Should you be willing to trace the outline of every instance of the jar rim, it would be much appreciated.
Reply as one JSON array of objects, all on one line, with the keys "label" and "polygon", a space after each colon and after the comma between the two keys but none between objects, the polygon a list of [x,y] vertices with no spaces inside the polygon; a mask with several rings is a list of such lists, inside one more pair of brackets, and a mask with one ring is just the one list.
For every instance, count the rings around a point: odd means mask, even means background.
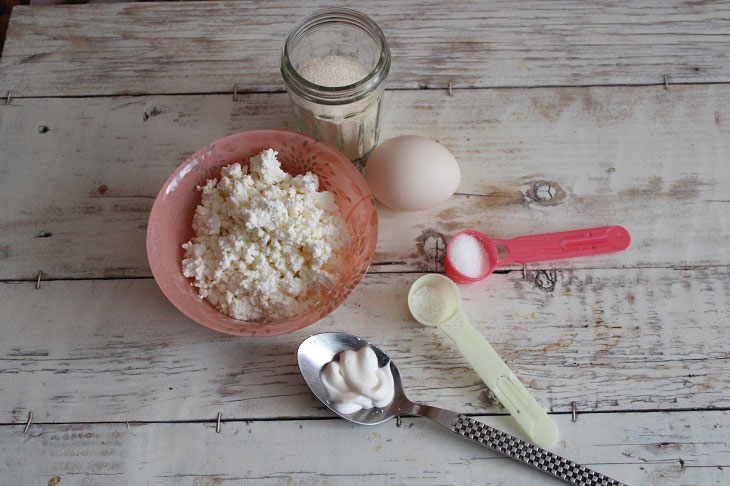
[{"label": "jar rim", "polygon": [[[288,89],[292,90],[298,95],[315,103],[333,105],[348,104],[359,100],[378,88],[385,80],[389,72],[391,59],[389,47],[384,34],[380,28],[370,17],[356,10],[347,8],[328,8],[318,10],[301,19],[290,28],[286,35],[280,62],[280,70]],[[354,27],[364,30],[380,42],[380,54],[375,65],[366,76],[354,83],[348,85],[331,87],[314,83],[301,76],[291,63],[289,52],[291,45],[310,29],[329,22],[343,22],[348,23]]]}]

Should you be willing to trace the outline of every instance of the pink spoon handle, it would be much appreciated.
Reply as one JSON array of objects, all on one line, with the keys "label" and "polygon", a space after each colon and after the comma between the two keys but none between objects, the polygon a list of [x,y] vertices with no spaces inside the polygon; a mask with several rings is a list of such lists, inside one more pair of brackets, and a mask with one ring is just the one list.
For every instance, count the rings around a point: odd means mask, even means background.
[{"label": "pink spoon handle", "polygon": [[508,240],[491,239],[494,243],[504,245],[508,251],[508,256],[497,262],[497,267],[511,263],[525,263],[568,258],[622,251],[630,245],[630,236],[626,229],[620,226],[603,227],[538,235],[519,237]]}]

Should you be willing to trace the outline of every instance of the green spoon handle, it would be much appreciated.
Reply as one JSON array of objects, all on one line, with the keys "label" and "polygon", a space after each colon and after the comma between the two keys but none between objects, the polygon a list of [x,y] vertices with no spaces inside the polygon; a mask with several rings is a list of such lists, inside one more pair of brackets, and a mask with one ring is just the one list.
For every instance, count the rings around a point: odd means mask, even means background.
[{"label": "green spoon handle", "polygon": [[439,326],[454,342],[462,355],[534,443],[542,447],[550,447],[557,441],[559,434],[557,426],[540,405],[520,382],[484,337],[477,330],[473,328],[464,314],[460,312],[453,324],[449,323]]}]

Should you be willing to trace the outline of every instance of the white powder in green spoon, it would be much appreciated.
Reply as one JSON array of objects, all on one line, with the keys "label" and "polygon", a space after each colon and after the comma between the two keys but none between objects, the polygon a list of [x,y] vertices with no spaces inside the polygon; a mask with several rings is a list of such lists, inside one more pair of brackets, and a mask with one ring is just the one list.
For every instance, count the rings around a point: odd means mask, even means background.
[{"label": "white powder in green spoon", "polygon": [[413,311],[422,321],[434,324],[440,323],[442,319],[445,306],[442,295],[438,290],[431,286],[425,285],[416,290],[412,296],[410,303]]}]

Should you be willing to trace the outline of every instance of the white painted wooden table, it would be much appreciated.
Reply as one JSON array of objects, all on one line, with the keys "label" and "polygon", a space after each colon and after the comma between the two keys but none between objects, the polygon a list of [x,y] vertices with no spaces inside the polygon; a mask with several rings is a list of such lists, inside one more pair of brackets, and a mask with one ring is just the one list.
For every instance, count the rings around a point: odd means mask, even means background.
[{"label": "white painted wooden table", "polygon": [[[410,319],[404,300],[409,285],[421,272],[441,271],[444,241],[464,227],[500,237],[622,223],[634,236],[631,248],[620,254],[508,268],[480,284],[463,288],[465,311],[558,422],[562,436],[554,451],[630,484],[730,484],[730,167],[730,5],[726,2],[496,2],[380,1],[356,4],[383,26],[394,53],[381,135],[420,134],[442,141],[457,157],[464,173],[459,193],[438,209],[405,215],[379,208],[380,238],[372,270],[343,306],[321,322],[293,334],[269,339],[245,339],[216,334],[188,320],[167,302],[151,279],[144,248],[146,221],[155,194],[169,173],[189,154],[209,141],[233,132],[266,127],[294,127],[278,69],[278,54],[286,28],[313,8],[308,2],[112,4],[53,7],[15,7],[0,67],[0,94],[11,92],[0,113],[0,483],[53,485],[158,484],[536,484],[548,478],[415,418],[371,428],[357,427],[334,418],[309,392],[297,371],[294,351],[309,333],[337,330],[355,333],[378,344],[396,359],[412,399],[459,411],[519,433],[448,341]],[[222,413],[221,433],[215,433],[217,413]]]}]

